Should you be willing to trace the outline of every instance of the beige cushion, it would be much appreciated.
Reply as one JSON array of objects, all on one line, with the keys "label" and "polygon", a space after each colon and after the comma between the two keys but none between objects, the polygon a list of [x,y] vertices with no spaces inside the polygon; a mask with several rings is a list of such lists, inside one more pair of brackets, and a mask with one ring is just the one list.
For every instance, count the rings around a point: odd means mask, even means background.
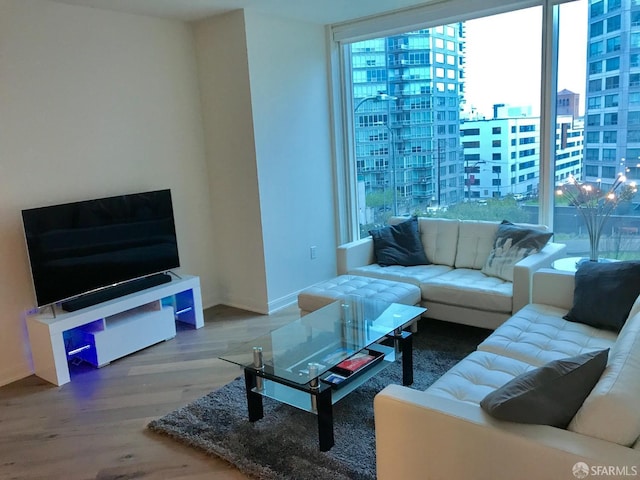
[{"label": "beige cushion", "polygon": [[495,239],[499,224],[495,222],[465,220],[460,222],[456,256],[455,261],[455,268],[461,268],[480,269],[484,266],[489,254],[493,248]]},{"label": "beige cushion", "polygon": [[399,282],[404,282],[413,284],[418,286],[429,279],[447,272],[451,271],[452,267],[444,265],[438,265],[434,264],[422,266],[413,266],[409,267],[394,265],[386,267],[382,267],[377,264],[371,264],[364,266],[355,268],[350,271],[351,274],[359,276],[377,278]]},{"label": "beige cushion", "polygon": [[513,283],[484,275],[478,270],[472,269],[456,268],[446,273],[427,279],[421,285],[422,295],[428,309],[429,301],[462,307],[494,312],[511,313],[513,301]]},{"label": "beige cushion", "polygon": [[610,352],[608,365],[600,379],[567,429],[575,432],[628,446],[632,446],[640,435],[640,411],[638,407],[640,396],[640,313],[627,320]]},{"label": "beige cushion", "polygon": [[428,259],[431,263],[441,265],[454,266],[458,239],[459,221],[454,219],[424,218],[419,218],[419,228],[423,245]]},{"label": "beige cushion", "polygon": [[522,374],[535,368],[527,363],[487,352],[474,351],[454,366],[425,390],[431,394],[473,404],[478,404],[490,393]]},{"label": "beige cushion", "polygon": [[587,325],[567,321],[561,318],[567,310],[547,305],[529,304],[515,314],[506,322],[499,327],[486,339],[478,346],[478,350],[490,352],[514,358],[536,366],[542,366],[551,361],[571,357],[596,350],[601,350],[612,347],[616,340],[617,336],[614,332],[597,329]]}]

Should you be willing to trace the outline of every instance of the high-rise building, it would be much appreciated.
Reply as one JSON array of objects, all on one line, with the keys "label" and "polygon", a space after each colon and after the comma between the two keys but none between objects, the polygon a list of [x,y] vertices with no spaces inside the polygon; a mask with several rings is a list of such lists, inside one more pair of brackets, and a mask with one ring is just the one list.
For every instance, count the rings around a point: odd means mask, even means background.
[{"label": "high-rise building", "polygon": [[576,119],[579,118],[579,107],[580,95],[566,89],[561,90],[563,91],[558,92],[557,97],[556,114],[562,116],[571,116]]},{"label": "high-rise building", "polygon": [[628,178],[638,179],[640,159],[640,2],[633,0],[599,0],[590,2],[589,9],[587,76],[587,100],[585,122],[584,179],[590,182],[601,181],[603,185],[611,185],[619,173],[626,173]]},{"label": "high-rise building", "polygon": [[359,204],[367,206],[360,209],[360,223],[375,223],[384,212],[403,214],[424,211],[429,207],[444,206],[461,201],[463,194],[463,166],[460,139],[460,108],[464,100],[465,33],[463,23],[458,23],[388,37],[358,42],[351,45],[351,61],[353,85],[356,169],[359,187]]},{"label": "high-rise building", "polygon": [[[540,117],[531,117],[531,108],[512,107],[505,105],[496,105],[494,109],[495,118],[489,119],[465,120],[461,127],[462,143],[464,151],[465,191],[464,197],[471,200],[502,197],[510,195],[520,198],[538,195],[540,161],[539,148],[540,126]],[[556,144],[555,181],[562,184],[570,175],[580,179],[583,142],[583,126],[581,120],[566,115],[556,117]]]}]

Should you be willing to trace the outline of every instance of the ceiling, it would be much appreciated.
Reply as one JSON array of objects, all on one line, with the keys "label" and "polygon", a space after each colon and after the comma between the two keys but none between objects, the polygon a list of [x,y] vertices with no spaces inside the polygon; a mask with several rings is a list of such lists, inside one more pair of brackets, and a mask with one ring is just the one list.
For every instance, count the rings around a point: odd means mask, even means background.
[{"label": "ceiling", "polygon": [[370,16],[385,12],[402,9],[420,4],[430,3],[430,0],[52,0],[62,3],[92,7],[109,10],[188,21],[196,20],[238,9],[245,8],[282,17],[323,25],[337,23]]}]

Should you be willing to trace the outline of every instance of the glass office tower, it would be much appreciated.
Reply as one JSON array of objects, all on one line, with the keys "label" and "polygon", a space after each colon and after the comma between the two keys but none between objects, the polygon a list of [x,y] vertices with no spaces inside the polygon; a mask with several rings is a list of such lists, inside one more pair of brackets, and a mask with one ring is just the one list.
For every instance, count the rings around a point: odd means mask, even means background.
[{"label": "glass office tower", "polygon": [[350,46],[354,108],[355,151],[360,224],[382,223],[390,214],[411,214],[460,202],[464,195],[462,154],[460,138],[460,108],[464,101],[464,82],[465,36],[463,23],[448,25],[354,43]]},{"label": "glass office tower", "polygon": [[640,164],[640,2],[636,0],[599,0],[589,2],[589,19],[587,59],[587,100],[585,120],[584,180],[591,182],[602,182],[603,186],[611,185],[619,173],[625,173],[628,179],[637,180]]}]

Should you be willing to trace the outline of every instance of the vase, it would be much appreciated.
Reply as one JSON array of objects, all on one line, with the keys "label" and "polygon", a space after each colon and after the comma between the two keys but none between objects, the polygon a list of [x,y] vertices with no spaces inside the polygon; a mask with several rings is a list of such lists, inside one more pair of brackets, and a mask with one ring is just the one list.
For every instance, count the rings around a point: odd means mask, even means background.
[{"label": "vase", "polygon": [[606,223],[608,217],[607,215],[603,215],[596,211],[589,210],[585,211],[581,211],[585,221],[585,225],[588,233],[590,250],[589,251],[589,261],[598,262],[599,256],[599,243],[604,224]]},{"label": "vase", "polygon": [[590,234],[589,237],[590,247],[589,260],[594,262],[598,262],[599,252],[599,245],[600,235]]}]

